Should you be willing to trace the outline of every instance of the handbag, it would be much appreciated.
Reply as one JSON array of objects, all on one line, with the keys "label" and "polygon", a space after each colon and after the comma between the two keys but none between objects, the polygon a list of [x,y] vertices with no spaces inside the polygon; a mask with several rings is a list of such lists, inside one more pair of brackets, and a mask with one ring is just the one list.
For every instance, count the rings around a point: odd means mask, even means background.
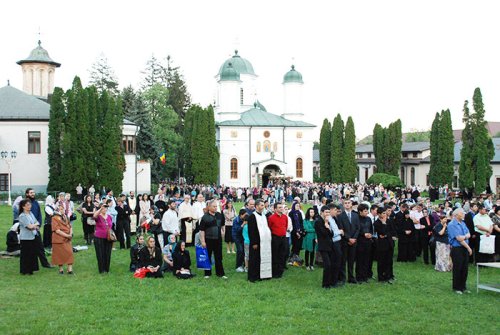
[{"label": "handbag", "polygon": [[488,236],[484,235],[480,235],[480,242],[479,253],[488,254],[494,254],[495,252],[495,236],[493,235]]},{"label": "handbag", "polygon": [[95,226],[96,224],[96,222],[94,218],[92,217],[88,217],[86,221],[87,225],[91,226]]},{"label": "handbag", "polygon": [[107,240],[112,242],[117,241],[117,239],[116,235],[112,229],[108,229],[107,234]]}]

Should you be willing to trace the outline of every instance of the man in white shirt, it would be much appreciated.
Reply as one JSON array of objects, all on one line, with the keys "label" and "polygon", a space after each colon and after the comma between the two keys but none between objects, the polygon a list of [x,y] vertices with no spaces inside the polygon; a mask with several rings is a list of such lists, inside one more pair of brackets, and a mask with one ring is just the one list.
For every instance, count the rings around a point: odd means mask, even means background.
[{"label": "man in white shirt", "polygon": [[191,197],[187,192],[184,196],[184,201],[180,204],[178,208],[179,212],[179,217],[181,224],[181,240],[185,241],[187,245],[192,243],[194,239],[193,238],[193,208],[191,204]]},{"label": "man in white shirt", "polygon": [[205,213],[204,209],[205,210],[207,206],[205,200],[205,199],[201,192],[197,195],[196,201],[197,199],[197,201],[193,203],[192,207],[193,221],[194,234],[198,233],[199,224],[201,219]]},{"label": "man in white shirt", "polygon": [[176,210],[176,203],[172,200],[168,200],[168,208],[167,212],[163,215],[162,222],[162,228],[165,241],[168,241],[168,236],[173,234],[177,237],[179,234],[180,229],[179,228],[179,221],[178,216]]},{"label": "man in white shirt", "polygon": [[417,257],[420,257],[422,251],[421,242],[421,233],[422,235],[420,220],[423,216],[422,210],[423,208],[422,204],[418,203],[420,204],[415,205],[410,211],[410,219],[413,221],[415,229],[416,229],[415,234],[416,234],[414,244],[415,242],[414,247],[415,253]]}]

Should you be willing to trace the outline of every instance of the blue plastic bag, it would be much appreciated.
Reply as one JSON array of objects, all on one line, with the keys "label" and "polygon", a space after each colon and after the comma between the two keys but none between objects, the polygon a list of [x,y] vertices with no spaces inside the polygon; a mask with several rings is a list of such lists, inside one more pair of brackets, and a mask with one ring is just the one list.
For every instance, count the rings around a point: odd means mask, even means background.
[{"label": "blue plastic bag", "polygon": [[198,269],[209,270],[211,269],[211,263],[209,258],[207,249],[200,246],[196,246],[196,257],[197,267]]}]

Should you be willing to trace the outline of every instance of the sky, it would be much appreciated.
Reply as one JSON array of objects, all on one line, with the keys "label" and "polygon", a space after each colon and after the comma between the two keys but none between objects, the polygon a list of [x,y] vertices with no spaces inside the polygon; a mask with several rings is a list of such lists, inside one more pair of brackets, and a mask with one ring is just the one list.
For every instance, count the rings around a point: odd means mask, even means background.
[{"label": "sky", "polygon": [[100,55],[104,54],[117,77],[121,88],[130,85],[138,88],[142,79],[141,72],[152,55],[162,60],[170,55],[174,65],[179,66],[187,84],[193,102],[205,106],[213,102],[216,82],[214,78],[223,62],[238,48],[240,56],[251,62],[258,77],[258,98],[270,113],[281,114],[283,106],[283,77],[293,63],[303,76],[304,84],[303,104],[306,121],[316,124],[318,139],[323,119],[332,120],[339,112],[345,121],[352,115],[358,140],[371,134],[376,122],[384,126],[401,117],[404,131],[429,129],[436,112],[449,108],[452,114],[453,129],[460,129],[464,100],[472,101],[474,88],[481,87],[488,121],[500,121],[500,19],[500,2],[479,0],[359,1],[260,1],[197,1],[193,0],[173,1],[63,1],[47,0],[43,1],[25,0],[20,2],[1,2],[0,10],[0,88],[9,83],[22,90],[22,72],[16,61],[26,58],[36,46],[39,37],[52,59],[63,64],[56,72],[55,85],[68,89],[75,75],[80,76],[84,84],[88,84],[89,70]]}]

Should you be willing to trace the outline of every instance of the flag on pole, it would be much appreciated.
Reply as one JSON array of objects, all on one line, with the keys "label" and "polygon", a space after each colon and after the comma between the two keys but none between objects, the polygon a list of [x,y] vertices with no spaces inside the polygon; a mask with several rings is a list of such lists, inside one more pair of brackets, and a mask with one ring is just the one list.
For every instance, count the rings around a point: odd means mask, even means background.
[{"label": "flag on pole", "polygon": [[164,165],[166,164],[166,154],[167,153],[163,152],[160,157],[160,160],[163,166]]}]

